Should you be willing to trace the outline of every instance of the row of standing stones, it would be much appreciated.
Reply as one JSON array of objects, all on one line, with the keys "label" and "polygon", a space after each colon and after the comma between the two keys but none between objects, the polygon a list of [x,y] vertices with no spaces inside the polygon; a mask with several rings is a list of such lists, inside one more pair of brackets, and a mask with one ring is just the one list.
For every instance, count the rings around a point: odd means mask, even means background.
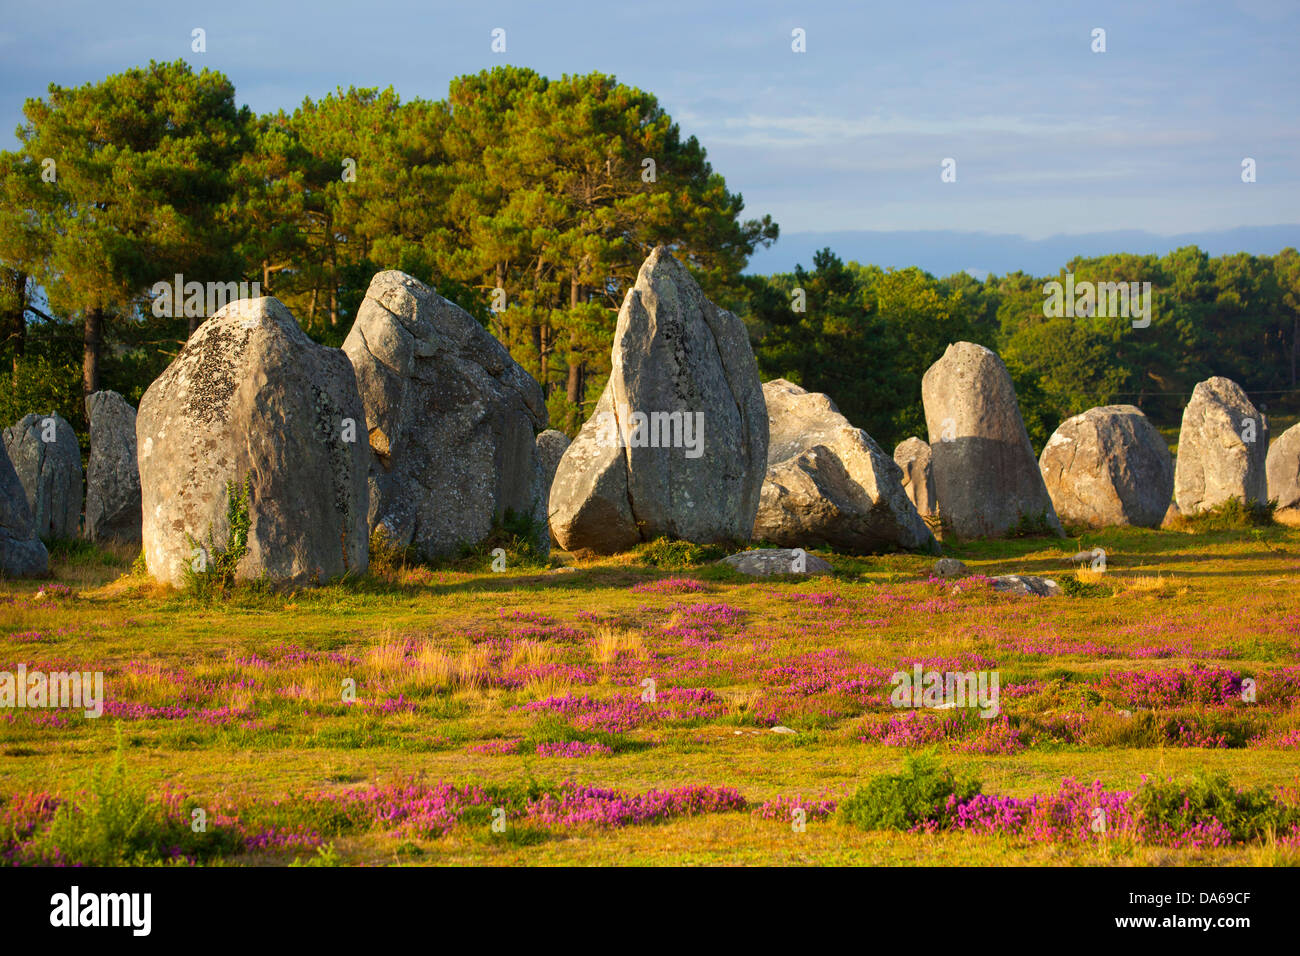
[{"label": "row of standing stones", "polygon": [[[1300,507],[1300,424],[1269,446],[1267,425],[1240,387],[1223,377],[1200,383],[1185,410],[1176,469],[1164,440],[1139,409],[1125,404],[1095,408],[1062,423],[1035,461],[1008,371],[995,352],[968,342],[953,343],[923,377],[922,396],[930,441],[909,437],[890,455],[840,413],[831,398],[780,379],[762,384],[743,322],[709,301],[684,267],[662,246],[649,254],[617,317],[610,377],[591,417],[572,442],[549,425],[540,385],[468,313],[412,277],[392,270],[375,275],[341,351],[312,343],[278,299],[235,301],[202,324],[134,410],[114,391],[88,398],[91,448],[82,521],[82,472],[76,436],[60,417],[30,415],[5,432],[0,462],[0,569],[7,575],[45,574],[49,561],[42,537],[141,542],[150,575],[179,586],[200,552],[229,538],[229,489],[247,483],[250,528],[237,576],[290,584],[321,582],[366,570],[373,531],[427,558],[446,557],[483,540],[510,512],[531,517],[538,547],[611,554],[661,536],[724,545],[756,538],[789,549],[940,551],[927,518],[936,515],[958,537],[997,537],[1024,527],[1062,535],[1062,524],[1159,526],[1172,505],[1189,515],[1234,499]],[[787,568],[785,560],[753,552],[740,566],[761,573]],[[701,430],[693,447],[683,447],[682,419],[694,415]],[[664,413],[657,431],[644,418]]]}]

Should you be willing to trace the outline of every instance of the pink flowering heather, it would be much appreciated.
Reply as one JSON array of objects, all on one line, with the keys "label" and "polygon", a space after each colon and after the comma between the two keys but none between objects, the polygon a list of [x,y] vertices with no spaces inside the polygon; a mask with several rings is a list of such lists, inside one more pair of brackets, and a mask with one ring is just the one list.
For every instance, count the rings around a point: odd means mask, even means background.
[{"label": "pink flowering heather", "polygon": [[468,786],[459,787],[448,783],[426,784],[422,782],[403,781],[340,793],[314,794],[303,798],[310,804],[323,804],[352,821],[402,837],[430,838],[443,835],[453,827],[468,808],[488,804],[491,798],[480,787]]},{"label": "pink flowering heather", "polygon": [[753,814],[760,819],[781,821],[789,823],[793,821],[793,810],[800,809],[804,810],[806,820],[825,820],[835,812],[838,803],[833,799],[823,797],[819,798],[805,797],[797,793],[791,796],[781,796],[765,802],[753,810]]},{"label": "pink flowering heather", "polygon": [[622,791],[565,783],[557,793],[546,793],[529,804],[526,813],[529,819],[542,824],[573,826],[617,827],[655,822],[681,816],[738,811],[747,808],[744,798],[732,788],[692,785],[666,790],[652,790],[644,794],[633,794]]},{"label": "pink flowering heather", "polygon": [[1103,686],[1115,690],[1126,702],[1139,707],[1168,708],[1186,704],[1221,706],[1241,701],[1242,675],[1232,670],[1194,665],[1186,670],[1173,668],[1151,671],[1109,672],[1103,681]]},{"label": "pink flowering heather", "polygon": [[983,727],[974,736],[955,745],[955,749],[960,752],[990,755],[1007,755],[1017,753],[1025,749],[1026,745],[1021,732],[1013,727],[1005,714],[995,718],[981,721]]},{"label": "pink flowering heather", "polygon": [[613,752],[611,748],[603,744],[574,741],[550,742],[538,744],[536,750],[537,756],[551,757],[574,758],[597,756],[610,756]]}]

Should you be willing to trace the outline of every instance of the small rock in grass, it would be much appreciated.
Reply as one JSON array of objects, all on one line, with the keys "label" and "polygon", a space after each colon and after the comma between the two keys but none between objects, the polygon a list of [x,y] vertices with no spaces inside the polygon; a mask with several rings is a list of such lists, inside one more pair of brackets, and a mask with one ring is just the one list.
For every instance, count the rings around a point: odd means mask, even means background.
[{"label": "small rock in grass", "polygon": [[1076,565],[1090,564],[1095,560],[1099,558],[1105,558],[1106,554],[1104,550],[1100,548],[1095,548],[1089,551],[1082,551],[1070,556],[1066,559],[1066,563]]},{"label": "small rock in grass", "polygon": [[832,570],[831,565],[822,558],[803,552],[799,549],[757,549],[743,552],[723,558],[720,563],[727,564],[741,573],[749,575],[766,576],[782,574],[816,574],[827,573]]},{"label": "small rock in grass", "polygon": [[798,733],[794,730],[782,725],[778,725],[771,728],[771,732],[781,734],[793,734]]},{"label": "small rock in grass", "polygon": [[995,590],[1007,593],[1045,597],[1058,596],[1063,593],[1062,589],[1054,580],[1037,576],[1023,575],[1002,575],[992,579],[992,586]]},{"label": "small rock in grass", "polygon": [[962,561],[952,558],[941,558],[933,565],[933,573],[935,577],[944,578],[954,578],[966,576],[969,572],[967,567]]}]

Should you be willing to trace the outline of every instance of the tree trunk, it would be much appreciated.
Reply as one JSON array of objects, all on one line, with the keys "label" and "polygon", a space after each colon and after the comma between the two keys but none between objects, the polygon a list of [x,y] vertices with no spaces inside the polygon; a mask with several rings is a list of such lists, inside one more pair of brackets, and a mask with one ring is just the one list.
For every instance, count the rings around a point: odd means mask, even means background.
[{"label": "tree trunk", "polygon": [[27,275],[20,271],[5,268],[3,272],[4,284],[5,288],[0,293],[0,302],[4,303],[4,311],[0,318],[0,331],[3,331],[6,345],[12,350],[13,372],[16,379],[20,359],[25,351],[26,319],[25,321]]},{"label": "tree trunk", "polygon": [[97,307],[86,310],[84,322],[83,347],[83,397],[87,398],[95,392],[100,390],[100,366],[104,321],[103,310]]},{"label": "tree trunk", "polygon": [[1300,311],[1298,311],[1293,321],[1293,337],[1291,355],[1291,385],[1294,389],[1297,384],[1297,361],[1300,356]]},{"label": "tree trunk", "polygon": [[[570,352],[568,362],[568,377],[566,394],[569,402],[576,406],[580,406],[582,398],[582,361],[576,345],[576,335],[570,334]],[[580,302],[581,288],[576,274],[571,277],[570,304],[571,310],[576,309]]]}]

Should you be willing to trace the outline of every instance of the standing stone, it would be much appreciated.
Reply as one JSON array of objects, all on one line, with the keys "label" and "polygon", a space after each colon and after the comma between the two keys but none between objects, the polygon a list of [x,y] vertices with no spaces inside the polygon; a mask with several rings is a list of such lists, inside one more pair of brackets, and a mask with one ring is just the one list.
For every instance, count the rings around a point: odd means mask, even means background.
[{"label": "standing stone", "polygon": [[1183,414],[1175,472],[1175,498],[1181,513],[1188,516],[1214,508],[1230,500],[1264,503],[1268,499],[1267,470],[1268,428],[1265,420],[1238,385],[1225,377],[1213,377],[1197,385]]},{"label": "standing stone", "polygon": [[200,570],[229,545],[228,483],[249,483],[249,529],[246,553],[235,568],[238,579],[265,578],[273,583],[307,584],[367,570],[368,558],[365,418],[351,365],[342,351],[317,345],[303,333],[288,310],[275,297],[235,300],[199,326],[174,361],[143,395],[136,423],[142,502],[144,555],[150,575],[161,581],[181,586],[189,569]]},{"label": "standing stone", "polygon": [[827,395],[810,392],[781,378],[762,385],[769,417],[768,469],[752,536],[789,548],[829,547],[843,551],[872,552],[896,549],[938,551],[937,542],[903,489],[901,469],[866,432],[851,425]]},{"label": "standing stone", "polygon": [[470,314],[409,275],[388,270],[373,277],[343,349],[356,371],[372,456],[369,469],[370,504],[368,520],[372,531],[382,525],[397,547],[413,546],[425,558],[456,556],[463,546],[479,544],[510,513],[533,521],[536,545],[543,554],[550,552],[546,521],[547,485],[534,436],[547,425],[548,415],[541,387]]},{"label": "standing stone", "polygon": [[904,491],[922,517],[936,514],[937,508],[933,477],[931,448],[927,442],[913,435],[901,443],[895,449],[893,458],[903,472],[902,482]]},{"label": "standing stone", "polygon": [[550,524],[562,548],[612,553],[664,535],[704,544],[748,540],[753,528],[767,463],[768,420],[756,364],[744,324],[737,317],[709,302],[689,272],[662,246],[649,255],[622,304],[615,332],[610,377],[592,416],[564,454],[551,489]]},{"label": "standing stone", "polygon": [[1019,409],[1010,375],[1000,358],[988,348],[967,342],[951,343],[943,356],[923,375],[922,394],[932,454],[932,466],[938,507],[943,520],[960,537],[998,537],[1024,525],[1064,535],[1032,449]]},{"label": "standing stone", "polygon": [[1265,460],[1269,500],[1276,499],[1278,511],[1300,508],[1300,423],[1288,429],[1272,443]]},{"label": "standing stone", "polygon": [[42,575],[48,572],[48,553],[43,543],[39,540],[25,490],[22,486],[4,447],[0,445],[0,570],[4,575],[16,577]]},{"label": "standing stone", "polygon": [[1094,408],[1064,421],[1046,444],[1038,464],[1058,516],[1067,523],[1097,527],[1126,525],[1159,527],[1171,503],[1174,484],[1174,469],[1167,443],[1143,413],[1132,405],[1115,405]]},{"label": "standing stone", "polygon": [[4,442],[13,467],[24,490],[38,537],[50,539],[72,539],[78,536],[81,521],[83,471],[79,444],[72,426],[55,412],[49,415],[28,414],[18,424],[4,430]]},{"label": "standing stone", "polygon": [[140,543],[141,539],[141,493],[137,460],[136,411],[116,391],[100,391],[91,395],[86,401],[91,445],[88,466],[84,533],[89,540],[100,542]]},{"label": "standing stone", "polygon": [[570,438],[562,432],[554,429],[547,429],[539,434],[536,439],[537,454],[541,465],[547,508],[542,520],[548,525],[548,534],[552,543],[558,546],[553,533],[549,531],[549,503],[550,489],[563,454],[571,442]]}]

